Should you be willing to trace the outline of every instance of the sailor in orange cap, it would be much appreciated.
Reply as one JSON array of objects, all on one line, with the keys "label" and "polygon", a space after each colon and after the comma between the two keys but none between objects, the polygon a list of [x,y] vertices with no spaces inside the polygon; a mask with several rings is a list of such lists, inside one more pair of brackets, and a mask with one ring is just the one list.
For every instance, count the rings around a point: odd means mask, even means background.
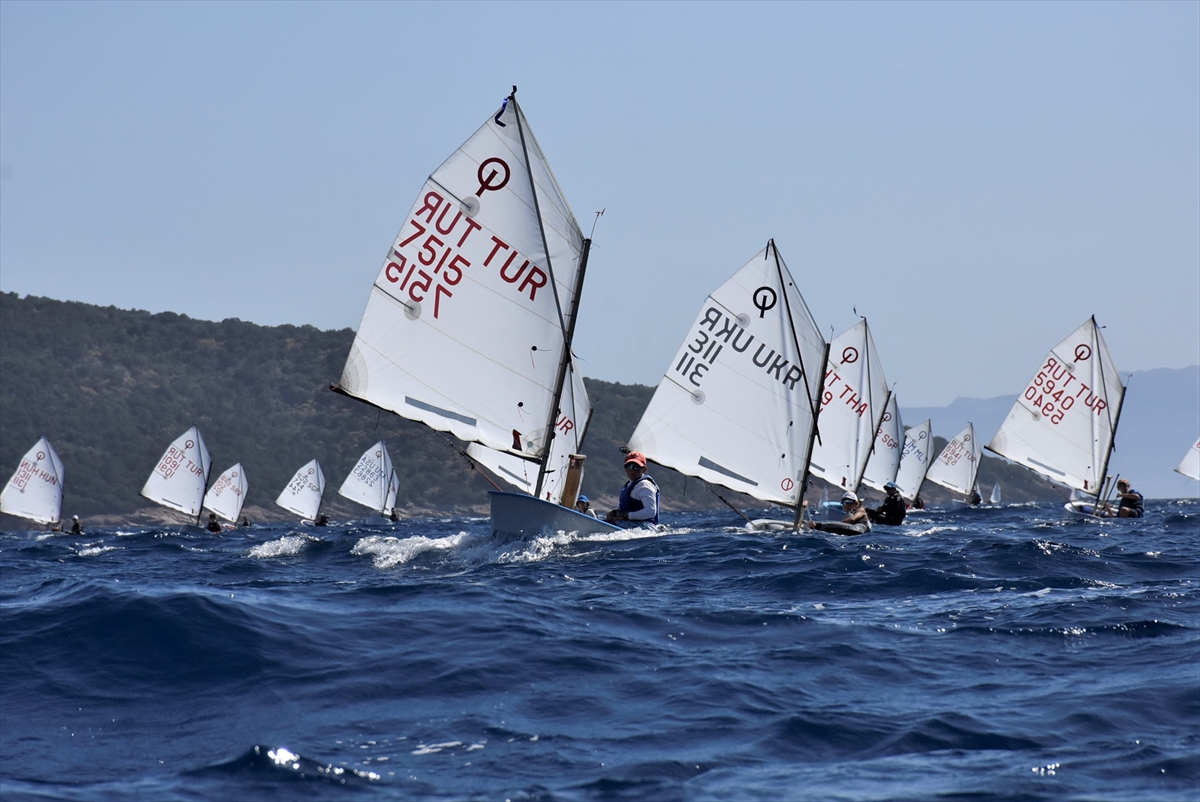
[{"label": "sailor in orange cap", "polygon": [[621,490],[618,509],[610,510],[605,517],[608,522],[627,521],[639,525],[657,525],[659,521],[660,491],[654,480],[646,472],[646,457],[639,451],[629,451],[626,456],[624,468],[628,480]]}]

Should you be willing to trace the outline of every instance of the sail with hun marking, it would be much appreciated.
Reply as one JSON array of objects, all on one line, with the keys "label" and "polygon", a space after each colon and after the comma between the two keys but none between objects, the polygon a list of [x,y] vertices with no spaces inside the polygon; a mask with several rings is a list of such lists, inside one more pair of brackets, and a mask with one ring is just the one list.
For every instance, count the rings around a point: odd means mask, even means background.
[{"label": "sail with hun marking", "polygon": [[920,493],[932,460],[933,439],[931,431],[931,420],[926,421],[905,431],[905,441],[898,472],[895,481],[902,497],[909,501],[914,500]]},{"label": "sail with hun marking", "polygon": [[245,498],[248,486],[243,466],[239,463],[224,471],[207,491],[203,500],[203,507],[208,509],[221,518],[232,523],[237,523]]},{"label": "sail with hun marking", "polygon": [[812,472],[826,481],[849,491],[858,491],[888,397],[887,382],[866,320],[862,319],[853,327],[837,337],[830,344],[819,423],[820,436],[812,457]]},{"label": "sail with hun marking", "polygon": [[863,484],[880,491],[884,490],[886,484],[895,481],[899,469],[902,453],[900,434],[903,430],[896,395],[894,391],[890,396],[876,434],[873,450],[869,458],[862,480]]},{"label": "sail with hun marking", "polygon": [[969,496],[974,488],[982,452],[974,432],[973,425],[968,422],[967,427],[950,440],[932,464],[927,474],[927,479],[946,488]]},{"label": "sail with hun marking", "polygon": [[648,459],[694,477],[770,502],[795,506],[806,471],[819,400],[821,372],[826,352],[825,341],[773,241],[709,295],[657,388],[629,442],[629,449],[643,452]]},{"label": "sail with hun marking", "polygon": [[211,465],[209,454],[197,426],[193,426],[174,440],[162,456],[141,491],[142,496],[161,505],[191,516],[199,516],[201,509]]},{"label": "sail with hun marking", "polygon": [[337,390],[464,440],[533,460],[541,460],[547,444],[555,388],[584,244],[582,233],[514,96],[427,178],[379,270]]},{"label": "sail with hun marking", "polygon": [[43,436],[23,457],[14,474],[0,492],[0,512],[25,518],[43,524],[52,524],[60,522],[64,475],[63,465],[47,438]]},{"label": "sail with hun marking", "polygon": [[384,441],[380,441],[364,452],[338,491],[339,495],[383,514],[387,514],[394,507],[398,488],[398,480]]},{"label": "sail with hun marking", "polygon": [[1051,350],[1015,403],[998,432],[987,446],[988,450],[1042,474],[1057,483],[1094,495],[1102,492],[1125,389],[1096,321],[1092,316]]},{"label": "sail with hun marking", "polygon": [[299,469],[281,492],[275,503],[284,509],[294,513],[304,520],[315,520],[319,512],[325,487],[325,478],[318,461],[314,459]]}]

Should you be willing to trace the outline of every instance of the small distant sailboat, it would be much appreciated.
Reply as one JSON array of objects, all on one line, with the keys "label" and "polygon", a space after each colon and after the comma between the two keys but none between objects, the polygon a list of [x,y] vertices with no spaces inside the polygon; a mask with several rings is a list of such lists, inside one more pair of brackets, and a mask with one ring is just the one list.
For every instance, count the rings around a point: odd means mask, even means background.
[{"label": "small distant sailboat", "polygon": [[904,447],[898,472],[895,481],[903,498],[909,502],[913,502],[919,496],[932,462],[933,438],[931,432],[931,420],[926,421],[906,430]]},{"label": "small distant sailboat", "polygon": [[211,466],[210,457],[197,426],[193,426],[173,441],[161,458],[141,491],[142,496],[158,504],[196,518],[200,515]]},{"label": "small distant sailboat", "polygon": [[1057,483],[1091,496],[1091,502],[1072,500],[1065,505],[1069,511],[1088,516],[1105,515],[1105,497],[1109,491],[1107,471],[1126,390],[1093,316],[1051,350],[1010,411],[1000,429],[987,446],[988,450],[1030,469]]},{"label": "small distant sailboat", "polygon": [[1198,439],[1174,470],[1183,475],[1194,480],[1200,480],[1200,439]]},{"label": "small distant sailboat", "polygon": [[997,505],[1001,504],[1001,491],[999,482],[996,482],[993,487],[989,499],[989,505]]},{"label": "small distant sailboat", "polygon": [[326,482],[318,461],[314,459],[298,470],[276,500],[277,505],[297,515],[304,521],[315,522],[319,514]]},{"label": "small distant sailboat", "polygon": [[204,495],[203,506],[221,518],[233,524],[237,523],[244,503],[248,485],[243,466],[239,462],[223,472]]},{"label": "small distant sailboat", "polygon": [[25,518],[42,524],[53,525],[61,522],[61,508],[63,489],[64,469],[61,461],[46,437],[42,436],[23,457],[16,471],[0,493],[0,512]]},{"label": "small distant sailboat", "polygon": [[930,468],[927,474],[927,479],[941,486],[964,495],[966,503],[977,503],[978,491],[976,481],[981,455],[981,448],[976,439],[972,424],[968,423],[965,429],[948,442]]},{"label": "small distant sailboat", "polygon": [[395,506],[398,489],[398,479],[384,441],[381,440],[365,451],[338,491],[339,495],[373,510],[387,518]]}]

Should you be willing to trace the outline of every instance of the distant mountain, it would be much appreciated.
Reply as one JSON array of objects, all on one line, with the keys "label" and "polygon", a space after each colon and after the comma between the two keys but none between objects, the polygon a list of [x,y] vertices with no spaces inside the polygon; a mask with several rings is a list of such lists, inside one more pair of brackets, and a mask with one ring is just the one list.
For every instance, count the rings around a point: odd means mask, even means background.
[{"label": "distant mountain", "polygon": [[[1200,365],[1180,369],[1161,368],[1135,372],[1129,376],[1125,405],[1120,418],[1110,472],[1130,478],[1135,488],[1150,498],[1200,497],[1200,483],[1182,476],[1173,470],[1200,434]],[[946,407],[913,407],[900,409],[904,425],[913,425],[930,418],[936,435],[951,438],[969,421],[973,423],[978,437],[986,443],[998,430],[1016,399],[1016,394],[986,399],[959,398]]]}]

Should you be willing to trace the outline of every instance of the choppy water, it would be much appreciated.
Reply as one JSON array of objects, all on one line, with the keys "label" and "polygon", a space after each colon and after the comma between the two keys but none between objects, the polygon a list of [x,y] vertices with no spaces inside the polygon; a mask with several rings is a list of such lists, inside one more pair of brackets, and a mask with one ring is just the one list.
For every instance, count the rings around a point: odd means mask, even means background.
[{"label": "choppy water", "polygon": [[1153,502],[1144,522],[1081,522],[1050,506],[936,512],[856,538],[754,534],[740,530],[730,512],[668,515],[671,531],[657,536],[553,539],[504,546],[489,539],[485,519],[414,520],[386,526],[257,527],[214,538],[195,530],[104,529],[81,537],[20,532],[0,535],[0,795],[5,800],[509,799],[513,800],[746,799],[1196,800],[1200,790],[1200,502]]}]

